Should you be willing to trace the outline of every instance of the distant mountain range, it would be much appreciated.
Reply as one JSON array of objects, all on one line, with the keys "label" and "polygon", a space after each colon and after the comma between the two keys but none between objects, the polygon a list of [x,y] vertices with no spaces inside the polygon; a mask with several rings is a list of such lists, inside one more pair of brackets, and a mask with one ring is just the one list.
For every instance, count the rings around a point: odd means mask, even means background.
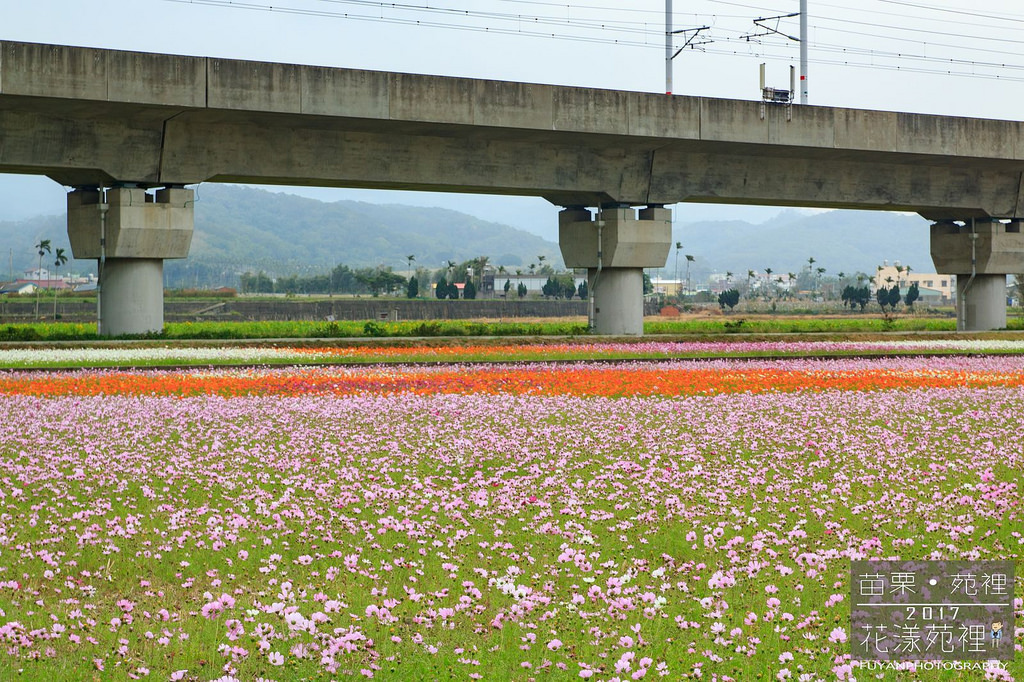
[{"label": "distant mountain range", "polygon": [[[460,262],[486,254],[492,263],[525,270],[542,255],[548,263],[561,266],[558,244],[528,232],[447,209],[346,201],[326,202],[247,187],[204,184],[197,189],[196,227],[189,259],[166,262],[168,286],[204,286],[235,285],[238,273],[264,271],[270,276],[321,273],[340,263],[355,267],[384,265],[404,273],[409,255],[415,255],[415,266],[435,269],[450,260]],[[685,254],[695,256],[689,272],[696,283],[711,273],[730,271],[744,277],[748,269],[761,271],[769,267],[780,273],[800,271],[811,257],[830,274],[861,271],[872,273],[881,262],[898,260],[920,272],[931,270],[927,222],[917,216],[863,211],[786,211],[760,225],[739,221],[686,222],[686,204],[676,207],[674,241],[684,245],[679,251],[680,277],[685,267]],[[7,257],[0,267],[0,279],[7,279],[12,265],[16,277],[39,262],[33,246],[40,239],[51,239],[54,248],[69,249],[64,216],[56,215],[0,224],[0,254]],[[95,261],[74,261],[69,266],[79,273],[95,272]],[[673,276],[676,251],[673,246],[661,275]],[[43,266],[52,265],[52,258],[44,257]]]},{"label": "distant mountain range", "polygon": [[[778,273],[796,272],[808,266],[808,258],[815,258],[814,268],[826,267],[826,276],[842,272],[850,274],[861,271],[873,276],[877,265],[899,261],[919,272],[934,271],[930,253],[929,223],[919,216],[883,212],[842,210],[814,213],[787,211],[764,223],[755,226],[745,222],[700,222],[680,227],[678,223],[685,220],[685,204],[677,205],[674,240],[682,243],[680,262],[688,253],[696,257],[691,269],[691,278],[704,277],[712,272],[733,272],[744,277],[749,268],[762,273],[767,267]],[[674,271],[674,247],[669,257],[668,269]]]}]

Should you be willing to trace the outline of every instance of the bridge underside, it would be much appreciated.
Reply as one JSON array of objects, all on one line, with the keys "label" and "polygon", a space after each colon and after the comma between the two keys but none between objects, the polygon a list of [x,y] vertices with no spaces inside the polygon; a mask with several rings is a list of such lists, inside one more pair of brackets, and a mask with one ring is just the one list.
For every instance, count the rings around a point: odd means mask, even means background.
[{"label": "bridge underside", "polygon": [[[68,187],[93,187],[132,183],[147,187],[194,184],[205,181],[541,196],[560,206],[661,205],[687,201],[917,212],[931,220],[1024,216],[1021,164],[1012,160],[951,158],[901,153],[839,154],[830,149],[755,144],[493,129],[408,122],[383,125],[378,121],[265,113],[182,110],[142,105],[90,103],[9,97],[0,99],[0,171],[46,175]],[[781,115],[778,109],[769,109],[768,117]]]}]

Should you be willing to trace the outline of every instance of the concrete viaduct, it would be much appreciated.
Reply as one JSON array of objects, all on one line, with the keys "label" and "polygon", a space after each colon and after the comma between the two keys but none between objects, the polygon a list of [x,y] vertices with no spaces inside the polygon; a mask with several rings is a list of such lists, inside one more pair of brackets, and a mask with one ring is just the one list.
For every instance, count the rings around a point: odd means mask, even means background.
[{"label": "concrete viaduct", "polygon": [[957,328],[975,330],[1005,327],[1004,275],[1024,271],[1024,124],[1017,122],[689,97],[0,41],[0,172],[42,174],[68,187],[68,231],[75,258],[98,258],[101,275],[100,329],[103,334],[139,333],[162,329],[162,260],[187,257],[193,226],[193,193],[186,185],[221,182],[403,189],[539,196],[565,209],[559,214],[560,244],[566,266],[589,268],[598,333],[642,334],[642,268],[665,266],[671,243],[669,204],[690,201],[913,211],[932,221],[931,248],[937,271],[958,275],[958,298],[964,303]]}]

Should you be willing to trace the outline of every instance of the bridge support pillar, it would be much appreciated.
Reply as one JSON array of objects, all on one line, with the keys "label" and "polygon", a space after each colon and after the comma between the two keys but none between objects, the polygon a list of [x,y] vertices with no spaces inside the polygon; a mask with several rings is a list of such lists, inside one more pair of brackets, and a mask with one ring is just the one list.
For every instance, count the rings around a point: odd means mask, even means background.
[{"label": "bridge support pillar", "polygon": [[630,207],[604,208],[598,212],[596,221],[588,209],[568,208],[559,213],[559,242],[564,262],[568,268],[586,268],[588,272],[588,287],[591,294],[591,330],[598,334],[621,335],[643,335],[643,268],[665,266],[671,245],[671,210],[658,206],[651,206],[640,210],[639,215]]},{"label": "bridge support pillar", "polygon": [[163,259],[187,257],[194,225],[194,191],[178,187],[167,187],[150,194],[143,188],[127,186],[103,190],[77,189],[68,195],[68,234],[75,259],[98,259],[98,327],[101,337],[160,332],[163,328]]},{"label": "bridge support pillar", "polygon": [[994,219],[976,219],[962,222],[942,221],[931,225],[931,255],[938,273],[955,274],[957,279],[957,331],[979,331],[1006,328],[1006,274],[1024,272],[1024,235],[1021,221],[1015,220],[1005,224]]}]

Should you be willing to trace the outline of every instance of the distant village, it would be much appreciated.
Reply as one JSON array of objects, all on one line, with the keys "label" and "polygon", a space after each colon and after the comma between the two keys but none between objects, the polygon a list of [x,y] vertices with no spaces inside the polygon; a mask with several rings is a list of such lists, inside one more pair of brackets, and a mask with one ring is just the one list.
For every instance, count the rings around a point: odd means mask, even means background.
[{"label": "distant village", "polygon": [[[799,299],[821,301],[838,300],[842,289],[847,285],[868,286],[872,294],[880,287],[889,288],[896,286],[904,293],[916,284],[921,304],[932,306],[950,305],[955,300],[956,276],[925,272],[916,272],[895,262],[891,264],[886,261],[871,275],[864,273],[838,273],[826,278],[807,265],[798,273],[782,273],[750,270],[745,273],[716,272],[701,281],[684,277],[664,276],[669,267],[652,271],[646,294],[700,302],[714,302],[719,294],[736,288],[744,299],[783,300]],[[544,272],[511,272],[487,264],[477,282],[480,290],[474,295],[484,298],[546,297],[545,286],[551,277],[550,267]],[[40,290],[63,293],[94,291],[97,287],[96,275],[58,274],[44,268],[33,268],[23,272],[21,277],[0,284],[0,294],[15,295],[31,295]],[[571,280],[576,288],[585,287],[586,273],[579,271],[561,275]],[[1007,297],[1011,305],[1016,304],[1017,292],[1012,282],[1008,284]],[[427,290],[419,289],[419,296],[433,296],[436,284],[432,282]],[[462,298],[465,282],[453,282]],[[244,285],[241,293],[259,293],[255,291],[246,292]]]},{"label": "distant village", "polygon": [[4,283],[0,283],[0,294],[28,295],[33,294],[40,290],[67,292],[82,292],[95,290],[97,285],[96,277],[91,272],[88,276],[70,275],[63,275],[52,273],[47,268],[24,270],[23,277]]}]

